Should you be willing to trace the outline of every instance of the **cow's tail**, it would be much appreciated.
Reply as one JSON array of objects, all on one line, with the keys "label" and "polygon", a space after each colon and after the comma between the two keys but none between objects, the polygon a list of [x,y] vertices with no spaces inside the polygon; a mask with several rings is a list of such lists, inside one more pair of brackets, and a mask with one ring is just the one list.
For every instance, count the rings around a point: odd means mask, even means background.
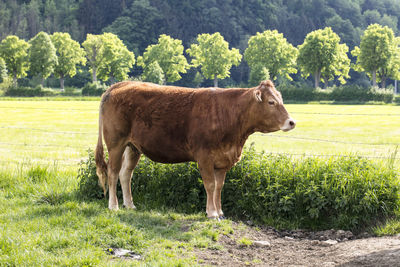
[{"label": "cow's tail", "polygon": [[102,108],[100,108],[99,117],[99,129],[98,140],[96,149],[95,153],[96,171],[97,175],[99,179],[99,182],[104,191],[104,195],[106,198],[107,188],[107,165],[104,158],[103,137],[103,129],[102,112]]}]

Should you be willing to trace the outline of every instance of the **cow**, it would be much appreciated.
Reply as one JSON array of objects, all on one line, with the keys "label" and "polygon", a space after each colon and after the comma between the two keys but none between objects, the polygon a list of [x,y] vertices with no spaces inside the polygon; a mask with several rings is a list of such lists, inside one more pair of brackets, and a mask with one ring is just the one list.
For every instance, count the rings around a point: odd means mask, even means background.
[{"label": "cow", "polygon": [[[223,218],[224,214],[221,207],[221,191],[224,184],[226,174],[240,159],[243,147],[248,137],[255,132],[269,133],[280,130],[287,131],[294,129],[296,122],[289,115],[283,104],[281,94],[275,88],[271,81],[262,81],[258,86],[251,88],[202,88],[196,89],[172,86],[165,86],[142,82],[128,81],[114,84],[102,95],[99,112],[99,135],[95,153],[96,171],[105,194],[109,189],[109,209],[118,210],[116,191],[117,182],[119,177],[123,195],[123,205],[127,208],[135,208],[132,200],[131,185],[132,173],[142,153],[153,161],[164,163],[178,163],[190,161],[197,162],[207,195],[206,212],[209,218]],[[103,138],[108,151],[108,164],[104,158]]]}]

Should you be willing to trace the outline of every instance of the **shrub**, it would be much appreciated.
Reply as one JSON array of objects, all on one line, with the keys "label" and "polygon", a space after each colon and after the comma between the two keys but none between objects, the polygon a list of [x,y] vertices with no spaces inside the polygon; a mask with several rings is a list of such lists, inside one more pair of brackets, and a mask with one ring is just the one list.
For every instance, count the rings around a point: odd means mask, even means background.
[{"label": "shrub", "polygon": [[64,91],[60,93],[60,95],[67,96],[80,96],[81,94],[81,90],[74,87],[65,87]]},{"label": "shrub", "polygon": [[[308,157],[295,159],[282,155],[272,155],[257,153],[250,147],[244,154],[241,161],[228,172],[222,198],[224,210],[228,216],[244,219],[250,219],[259,223],[272,223],[276,226],[294,225],[301,228],[320,229],[340,228],[353,230],[365,224],[372,224],[379,218],[392,215],[400,206],[400,186],[397,174],[393,168],[358,157],[346,157],[325,159]],[[197,212],[205,210],[206,195],[199,172],[195,163],[187,163],[170,165],[155,163],[144,157],[139,163],[134,172],[132,185],[134,202],[138,207],[153,208],[167,207],[186,212]],[[89,160],[82,162],[79,173],[81,195],[96,198],[102,197],[102,190],[98,184],[92,152],[89,151]]]},{"label": "shrub", "polygon": [[47,88],[43,88],[39,85],[34,88],[28,87],[21,87],[23,86],[16,87],[12,87],[8,88],[5,92],[5,96],[9,96],[26,97],[33,97],[50,96],[54,96],[55,94],[52,89]]},{"label": "shrub", "polygon": [[88,82],[82,89],[82,95],[85,96],[100,96],[106,91],[107,87],[105,84],[101,84],[100,82]]},{"label": "shrub", "polygon": [[397,104],[400,104],[400,95],[396,95],[394,98],[393,102]]},{"label": "shrub", "polygon": [[278,90],[282,93],[283,99],[286,101],[305,102],[312,101],[324,101],[347,102],[355,102],[362,103],[370,101],[375,101],[379,102],[392,103],[394,96],[392,90],[381,89],[377,89],[370,87],[364,87],[356,85],[345,85],[343,86],[335,86],[330,88],[324,89],[315,89],[310,87],[304,86],[278,86]]}]

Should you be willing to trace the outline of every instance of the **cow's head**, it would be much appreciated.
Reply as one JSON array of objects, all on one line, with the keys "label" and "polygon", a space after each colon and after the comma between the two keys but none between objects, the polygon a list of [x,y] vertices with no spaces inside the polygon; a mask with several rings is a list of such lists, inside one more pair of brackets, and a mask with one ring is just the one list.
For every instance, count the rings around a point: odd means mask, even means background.
[{"label": "cow's head", "polygon": [[268,80],[269,81],[262,81],[258,87],[254,88],[255,109],[255,113],[257,124],[256,131],[265,132],[263,133],[278,131],[278,130],[287,131],[294,129],[296,124],[295,120],[291,118],[284,106],[282,98],[281,93],[276,90],[272,82]]}]

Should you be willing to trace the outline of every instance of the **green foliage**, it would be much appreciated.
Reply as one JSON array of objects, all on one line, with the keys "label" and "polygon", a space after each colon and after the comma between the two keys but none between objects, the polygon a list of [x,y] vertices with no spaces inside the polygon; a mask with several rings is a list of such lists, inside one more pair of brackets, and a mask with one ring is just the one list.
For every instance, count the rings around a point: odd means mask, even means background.
[{"label": "green foliage", "polygon": [[97,80],[97,70],[101,62],[102,57],[101,56],[101,49],[103,45],[101,36],[99,35],[87,34],[86,40],[82,43],[83,48],[85,49],[86,56],[90,66],[90,70],[92,73],[92,82],[96,82]]},{"label": "green foliage", "polygon": [[150,82],[158,84],[164,84],[165,82],[165,76],[163,71],[157,61],[154,61],[145,67],[142,77],[143,81]]},{"label": "green foliage", "polygon": [[[229,216],[252,219],[257,222],[264,223],[274,221],[276,225],[295,224],[299,227],[313,229],[328,228],[355,229],[361,225],[374,223],[375,218],[393,215],[400,207],[400,185],[396,171],[384,164],[375,163],[366,159],[354,157],[326,158],[328,159],[310,158],[293,159],[287,156],[259,154],[252,147],[244,153],[240,162],[228,172],[222,198],[225,213]],[[195,163],[174,164],[170,165],[155,163],[145,158],[140,161],[133,174],[132,186],[134,202],[138,207],[155,208],[166,207],[185,212],[196,212],[205,210],[205,192],[199,172]],[[92,152],[89,151],[89,159],[81,164],[79,175],[81,195],[96,198],[101,197],[102,191],[98,184]]]},{"label": "green foliage", "polygon": [[94,151],[90,149],[88,151],[88,159],[80,161],[80,165],[77,178],[79,182],[78,189],[78,196],[84,199],[99,199],[104,198],[103,190],[100,185],[98,178],[96,174],[96,167],[94,155]]},{"label": "green foliage", "polygon": [[308,33],[303,44],[298,47],[299,51],[297,62],[304,77],[306,78],[310,75],[313,75],[315,80],[315,88],[319,88],[319,82],[321,78],[323,79],[325,84],[336,76],[338,76],[340,81],[344,84],[344,78],[348,78],[348,76],[350,61],[347,56],[348,47],[344,44],[339,44],[340,38],[336,33],[335,34],[330,27],[328,27]]},{"label": "green foliage", "polygon": [[[297,49],[287,42],[283,35],[276,30],[268,30],[261,33],[257,33],[257,35],[251,37],[248,42],[248,46],[244,53],[244,57],[253,73],[259,73],[263,66],[268,70],[271,79],[276,80],[279,75],[284,76],[290,80],[292,80],[288,74],[297,73],[296,65]],[[253,75],[253,81],[250,77],[252,83],[256,82]],[[259,69],[256,72],[253,68]]]},{"label": "green foliage", "polygon": [[3,80],[7,75],[7,68],[4,60],[0,57],[0,82],[4,81]]},{"label": "green foliage", "polygon": [[230,70],[233,65],[238,66],[242,57],[238,49],[234,48],[229,50],[229,44],[224,39],[219,32],[212,34],[199,34],[197,38],[198,44],[192,44],[189,49],[186,50],[188,54],[192,57],[192,63],[194,67],[200,66],[203,76],[208,79],[214,79],[214,86],[218,86],[217,79],[223,79],[230,76]]},{"label": "green foliage", "polygon": [[[166,77],[168,82],[174,82],[179,80],[182,78],[180,73],[186,73],[186,70],[190,68],[190,67],[184,55],[183,54],[184,48],[181,40],[171,38],[170,36],[164,34],[159,37],[157,44],[148,46],[142,57],[138,57],[138,65],[143,67],[145,75],[148,78],[151,72],[153,72],[153,76],[156,66],[152,63],[156,62],[162,70]],[[156,79],[160,80],[160,74]]]},{"label": "green foliage", "polygon": [[17,87],[12,87],[8,88],[5,92],[5,96],[20,97],[37,97],[50,96],[54,96],[55,94],[51,89],[47,89],[47,90],[43,88],[39,85],[34,88],[28,87],[19,86]]},{"label": "green foliage", "polygon": [[0,57],[5,61],[6,67],[8,71],[8,75],[13,78],[13,83],[16,87],[17,78],[25,77],[27,75],[27,71],[29,67],[29,63],[27,59],[28,53],[28,49],[30,45],[25,41],[20,39],[16,36],[10,35],[1,41],[0,46]]},{"label": "green foliage", "polygon": [[81,47],[79,43],[73,40],[68,33],[57,32],[51,35],[51,40],[54,45],[58,59],[56,66],[55,64],[54,75],[58,78],[60,78],[60,83],[61,89],[64,89],[64,78],[68,76],[71,77],[75,76],[77,69],[77,64],[86,64],[85,51]]},{"label": "green foliage", "polygon": [[368,26],[361,38],[360,47],[355,47],[353,51],[351,52],[353,56],[357,57],[357,61],[354,67],[355,70],[360,72],[365,71],[372,80],[373,86],[376,86],[376,81],[381,81],[382,83],[381,87],[385,88],[385,82],[387,78],[400,79],[400,38],[395,38],[393,30],[386,26],[384,27],[377,24],[373,24]]},{"label": "green foliage", "polygon": [[108,87],[104,84],[102,84],[99,82],[90,82],[92,83],[87,83],[82,89],[82,96],[100,96],[106,91]]},{"label": "green foliage", "polygon": [[98,76],[101,80],[106,81],[110,79],[113,84],[115,81],[115,79],[120,81],[128,78],[128,73],[132,67],[135,63],[135,57],[133,53],[129,51],[122,41],[115,35],[111,33],[105,33],[101,36],[102,40],[101,59],[100,64],[98,68]]},{"label": "green foliage", "polygon": [[318,101],[352,102],[357,103],[363,103],[371,101],[377,102],[392,103],[394,96],[393,91],[389,90],[374,88],[372,87],[368,88],[355,85],[347,85],[328,88],[324,90],[312,88],[307,86],[283,85],[285,86],[278,86],[277,89],[281,92],[282,96],[285,101],[301,102]]},{"label": "green foliage", "polygon": [[271,79],[270,78],[269,72],[267,68],[261,64],[256,64],[251,68],[249,78],[249,85],[251,86],[255,86],[259,85],[261,81],[267,80]]},{"label": "green foliage", "polygon": [[30,68],[30,72],[32,75],[36,75],[40,76],[43,80],[50,76],[53,73],[55,65],[57,64],[58,58],[57,60],[56,50],[48,34],[44,32],[39,32],[36,36],[29,41],[30,45],[29,52],[28,52]]}]

